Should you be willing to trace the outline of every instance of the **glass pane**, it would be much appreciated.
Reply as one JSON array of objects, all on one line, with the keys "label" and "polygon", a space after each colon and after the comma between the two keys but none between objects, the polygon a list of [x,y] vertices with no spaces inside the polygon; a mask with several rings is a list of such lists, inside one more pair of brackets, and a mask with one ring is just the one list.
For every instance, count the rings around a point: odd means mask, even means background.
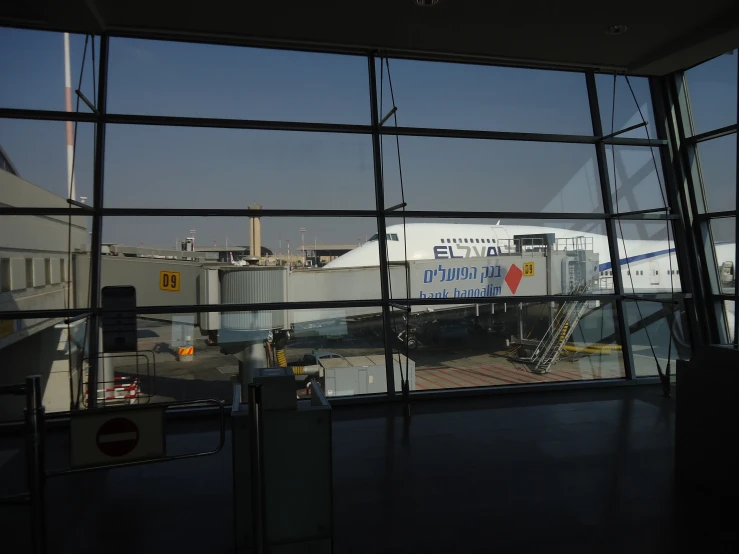
[{"label": "glass pane", "polygon": [[720,56],[686,71],[686,77],[689,89],[690,104],[695,130],[698,134],[737,123],[737,49],[730,53]]},{"label": "glass pane", "polygon": [[[66,200],[70,196],[70,186],[67,147],[67,132],[75,145],[75,123],[14,119],[0,119],[0,145],[6,162],[4,170],[0,169],[0,203],[22,207],[70,207]],[[76,147],[73,154],[74,196],[76,200],[92,204],[94,153],[94,124],[78,123],[76,127]]]},{"label": "glass pane", "polygon": [[728,340],[727,343],[736,345],[737,339],[735,334],[736,330],[736,302],[734,301],[727,300],[723,302],[723,308],[725,320],[725,324],[728,332],[727,335]]},{"label": "glass pane", "polygon": [[[0,366],[2,370],[0,377],[0,384],[7,385],[22,384],[27,376],[40,374],[42,386],[42,400],[47,412],[69,411],[72,405],[83,398],[77,393],[82,390],[80,382],[82,378],[80,368],[83,361],[85,348],[86,320],[79,320],[68,326],[64,324],[64,317],[53,318],[0,320]],[[16,421],[23,420],[24,396],[4,396],[0,406],[0,421]]]},{"label": "glass pane", "polygon": [[[106,217],[103,226],[102,286],[131,285],[136,287],[138,306],[163,305],[189,305],[201,303],[234,303],[375,299],[381,298],[378,267],[347,271],[326,272],[319,268],[376,234],[376,218],[261,218],[252,222],[245,218],[144,217]],[[252,223],[258,224],[258,231],[253,234],[261,249],[258,271],[267,276],[265,282],[247,275],[256,259],[251,258]],[[204,277],[204,265],[214,270],[215,274]],[[212,290],[205,292],[206,279],[213,279]],[[88,257],[80,256],[80,264],[90,263]],[[288,263],[292,264],[292,271],[288,271]]]},{"label": "glass pane", "polygon": [[[618,240],[619,260],[624,292],[628,294],[652,295],[667,294],[681,290],[680,270],[675,252],[674,231],[670,226],[668,242],[668,229],[665,222],[652,222],[620,221],[616,220],[616,224]],[[612,281],[612,271],[607,271],[603,279]]]},{"label": "glass pane", "polygon": [[648,79],[641,77],[629,77],[631,88],[623,76],[616,76],[615,107],[614,112],[614,75],[596,74],[596,84],[603,134],[607,135],[643,122],[642,117],[647,121],[648,125],[619,135],[619,138],[656,138],[655,117],[654,117]]},{"label": "glass pane", "polygon": [[105,200],[108,207],[153,207],[244,208],[257,203],[267,208],[339,209],[344,208],[375,209],[374,179],[371,136],[358,135],[143,126],[109,125],[107,129]]},{"label": "glass pane", "polygon": [[[295,375],[296,396],[305,397],[309,377],[319,379],[328,397],[384,393],[386,389],[382,318],[378,309],[372,317],[357,314],[354,308],[339,309],[183,314],[140,315],[137,320],[139,365],[133,355],[113,358],[114,376],[138,380],[142,399],[152,401],[187,400],[214,398],[230,401],[233,395],[233,385],[239,381],[240,369],[244,375],[256,368],[279,366],[283,363],[292,368]],[[185,361],[180,357],[180,348],[193,348],[192,359]],[[143,355],[150,359],[148,374]]]},{"label": "glass pane", "polygon": [[[67,107],[65,101],[65,68],[64,33],[29,30],[4,27],[0,27],[0,49],[3,53],[3,85],[0,89],[0,107],[10,108],[65,111]],[[93,82],[92,42],[88,42],[84,68],[80,87],[80,76],[83,68],[82,63],[85,46],[85,35],[70,34],[69,38],[70,52],[71,110],[75,111],[78,104],[79,111],[90,112],[84,102],[79,101],[73,91],[79,89],[92,102],[96,101],[95,91],[97,87]],[[99,39],[95,38],[96,63],[99,55]]]},{"label": "glass pane", "polygon": [[[582,292],[601,292],[600,276],[605,265],[611,265],[604,222],[596,220],[510,220],[496,221],[472,219],[408,219],[404,227],[401,218],[393,217],[387,220],[389,261],[398,263],[391,268],[391,296],[396,299],[406,298],[406,271],[402,262],[407,259],[411,298],[461,298],[508,297],[553,294],[570,294],[576,287]],[[328,267],[357,267],[379,264],[379,241],[371,240],[334,261]],[[555,254],[549,260],[545,254],[547,244],[551,244]],[[575,252],[584,252],[583,260],[575,260]]]},{"label": "glass pane", "polygon": [[691,354],[690,335],[681,295],[676,307],[670,302],[630,301],[624,302],[627,323],[631,337],[635,373],[638,377],[659,375],[656,357],[662,372],[666,372],[668,358],[670,362],[671,375],[676,374],[676,359],[688,360]]},{"label": "glass pane", "polygon": [[[599,181],[594,147],[590,145],[415,137],[399,137],[405,198],[408,210],[436,210],[558,212],[579,212],[592,213],[603,212],[602,196]],[[385,198],[388,207],[402,202],[395,137],[387,137],[383,138]]]},{"label": "glass pane", "polygon": [[[606,155],[609,179],[615,210],[620,213],[634,211],[665,207],[665,182],[662,170],[659,150],[642,147],[616,146],[606,145]],[[616,171],[614,175],[614,160]],[[657,169],[655,172],[655,162]]]},{"label": "glass pane", "polygon": [[719,283],[722,293],[727,294],[734,294],[736,283],[736,218],[711,219],[711,227],[714,243],[714,249],[719,272]]},{"label": "glass pane", "polygon": [[367,58],[361,57],[176,42],[114,38],[110,41],[110,62],[108,108],[111,113],[313,122],[369,124],[370,120]]},{"label": "glass pane", "polygon": [[[1,216],[0,221],[0,311],[29,310],[47,310],[71,308],[83,308],[90,305],[86,287],[78,286],[83,270],[79,265],[81,253],[77,250],[86,243],[88,221],[82,217],[69,218],[65,216]],[[87,269],[84,274],[87,281]]]},{"label": "glass pane", "polygon": [[736,174],[737,134],[727,136],[699,143],[697,147],[700,159],[700,164],[705,190],[708,211],[727,211],[736,209]]},{"label": "glass pane", "polygon": [[[399,125],[415,127],[593,135],[585,79],[582,73],[551,71],[405,60],[390,60],[390,69]],[[379,60],[377,66],[378,94],[382,95],[379,118],[383,117],[392,107],[391,95],[386,67],[380,75]]]},{"label": "glass pane", "polygon": [[[613,304],[592,302],[561,303],[494,303],[478,308],[439,310],[419,315],[411,320],[410,327],[413,348],[409,354],[416,366],[416,390],[425,390],[539,383],[544,382],[619,378],[624,376],[623,365]],[[517,339],[523,336],[523,344]]]}]

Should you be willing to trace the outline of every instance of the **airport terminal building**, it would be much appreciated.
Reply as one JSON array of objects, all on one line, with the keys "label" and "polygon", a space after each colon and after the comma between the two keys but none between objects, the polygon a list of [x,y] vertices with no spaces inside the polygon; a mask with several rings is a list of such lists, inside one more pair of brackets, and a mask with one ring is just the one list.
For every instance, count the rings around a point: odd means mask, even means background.
[{"label": "airport terminal building", "polygon": [[620,4],[612,9],[576,3],[580,8],[493,6],[477,0],[408,0],[347,6],[331,3],[193,3],[176,8],[163,1],[117,5],[106,0],[65,0],[57,6],[0,6],[0,44],[5,55],[0,100],[0,516],[8,551],[274,552],[539,551],[547,547],[570,552],[669,552],[700,536],[706,551],[730,551],[738,544],[720,514],[739,492],[730,437],[737,421],[731,405],[738,370],[737,263],[739,12],[731,2]]}]

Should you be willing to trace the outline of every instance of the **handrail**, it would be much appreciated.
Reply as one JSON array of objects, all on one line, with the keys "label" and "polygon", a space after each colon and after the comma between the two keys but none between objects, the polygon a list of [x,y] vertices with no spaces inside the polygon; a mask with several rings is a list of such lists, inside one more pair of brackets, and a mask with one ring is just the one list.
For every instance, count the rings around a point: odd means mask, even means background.
[{"label": "handrail", "polygon": [[[220,434],[218,446],[212,450],[201,452],[189,453],[150,459],[125,462],[80,468],[72,468],[47,472],[47,477],[52,477],[104,469],[110,469],[135,466],[212,455],[219,453],[223,449],[226,440],[225,419],[225,408],[222,401],[214,399],[186,401],[167,404],[164,408],[164,412],[174,407],[201,405],[214,405],[219,408],[220,420],[219,430]],[[97,413],[103,413],[107,414],[118,411],[128,413],[132,411],[150,410],[161,409],[155,405],[145,405],[141,407],[132,406],[117,408],[101,408],[86,410],[74,416],[86,417],[80,414]]]},{"label": "handrail", "polygon": [[26,384],[17,384],[15,385],[0,385],[0,395],[11,395],[22,396],[26,394],[26,390],[27,388]]},{"label": "handrail", "polygon": [[330,405],[321,387],[319,382],[315,379],[310,379],[311,399],[311,406],[322,406],[326,407]]}]

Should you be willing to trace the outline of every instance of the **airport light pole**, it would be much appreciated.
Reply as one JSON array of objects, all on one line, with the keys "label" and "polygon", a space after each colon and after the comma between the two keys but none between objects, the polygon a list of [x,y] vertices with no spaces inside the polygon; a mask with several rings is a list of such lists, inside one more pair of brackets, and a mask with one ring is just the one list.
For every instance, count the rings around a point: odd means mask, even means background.
[{"label": "airport light pole", "polygon": [[[76,200],[76,189],[74,173],[74,125],[71,120],[66,122],[66,139],[67,161],[67,180],[66,187],[69,199]],[[72,113],[72,95],[71,72],[70,43],[70,37],[69,33],[63,33],[64,60],[65,90],[65,108],[68,113]]]}]

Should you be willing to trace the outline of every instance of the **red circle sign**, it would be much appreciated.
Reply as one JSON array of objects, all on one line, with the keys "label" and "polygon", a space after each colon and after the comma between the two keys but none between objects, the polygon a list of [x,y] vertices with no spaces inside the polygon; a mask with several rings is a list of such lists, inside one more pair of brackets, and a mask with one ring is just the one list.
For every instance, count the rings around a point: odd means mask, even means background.
[{"label": "red circle sign", "polygon": [[97,434],[97,444],[99,449],[102,453],[112,457],[118,457],[126,455],[133,451],[137,444],[139,439],[139,432],[135,423],[128,419],[124,418],[114,418],[104,423],[100,428]]}]

